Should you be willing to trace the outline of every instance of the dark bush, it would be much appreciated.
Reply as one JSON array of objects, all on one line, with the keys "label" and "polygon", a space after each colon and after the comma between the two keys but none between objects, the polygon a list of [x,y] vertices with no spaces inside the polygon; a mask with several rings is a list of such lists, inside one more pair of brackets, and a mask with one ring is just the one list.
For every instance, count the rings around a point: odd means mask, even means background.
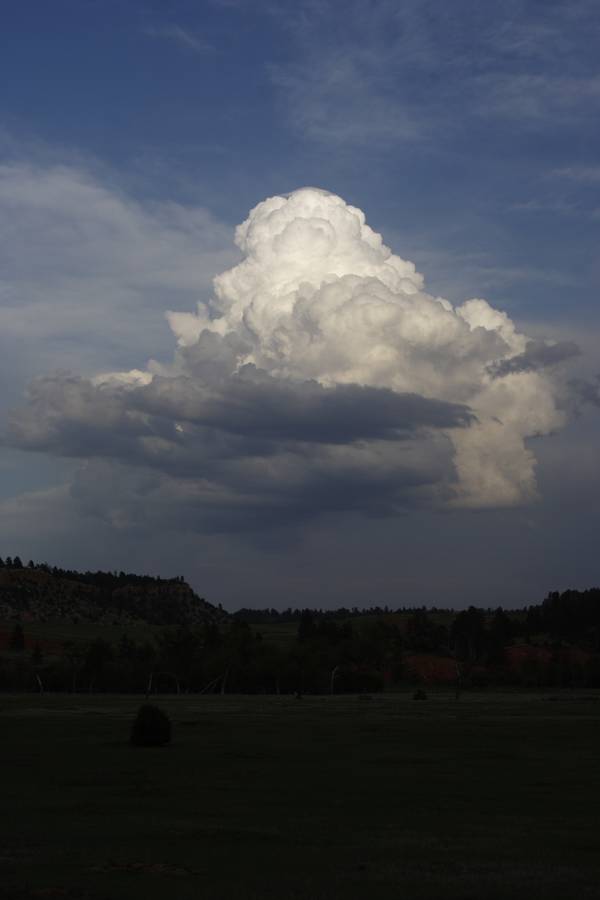
[{"label": "dark bush", "polygon": [[162,746],[169,743],[171,739],[171,722],[166,713],[153,704],[141,705],[133,725],[131,736],[131,743],[136,746]]},{"label": "dark bush", "polygon": [[421,689],[419,689],[414,693],[413,698],[413,700],[420,701],[424,701],[428,699],[427,695],[425,691]]}]

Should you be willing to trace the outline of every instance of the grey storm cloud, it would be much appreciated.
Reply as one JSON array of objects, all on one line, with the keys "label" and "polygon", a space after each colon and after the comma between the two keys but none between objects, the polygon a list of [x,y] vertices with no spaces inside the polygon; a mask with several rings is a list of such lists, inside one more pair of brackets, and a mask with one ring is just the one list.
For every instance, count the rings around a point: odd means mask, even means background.
[{"label": "grey storm cloud", "polygon": [[499,378],[515,373],[534,372],[549,367],[557,365],[569,359],[580,355],[581,351],[577,344],[571,341],[562,341],[554,343],[550,343],[540,340],[529,340],[524,352],[508,358],[495,362],[489,366],[488,370],[492,377]]},{"label": "grey storm cloud", "polygon": [[346,443],[362,439],[395,439],[413,434],[420,428],[466,427],[474,418],[467,406],[423,397],[416,394],[394,392],[389,389],[349,384],[324,387],[315,381],[296,382],[274,377],[248,364],[215,390],[188,377],[166,378],[157,377],[147,386],[140,388],[136,393],[141,409],[167,417],[178,417],[183,420],[228,432],[269,440],[326,443]]},{"label": "grey storm cloud", "polygon": [[600,374],[595,377],[594,381],[590,381],[586,379],[580,378],[571,379],[570,384],[571,391],[578,405],[585,404],[600,407]]},{"label": "grey storm cloud", "polygon": [[534,341],[519,333],[507,315],[478,298],[454,307],[444,299],[427,294],[413,264],[393,254],[366,223],[364,213],[324,190],[303,189],[259,204],[235,233],[243,261],[215,278],[213,299],[198,304],[197,312],[168,311],[167,318],[179,345],[170,364],[150,362],[146,369],[103,373],[90,378],[64,373],[38,378],[29,386],[26,403],[11,415],[5,441],[14,447],[80,459],[84,462],[71,494],[83,509],[117,527],[151,525],[203,531],[248,531],[301,521],[324,513],[344,511],[370,516],[393,515],[406,509],[454,506],[488,508],[520,505],[536,498],[535,458],[525,439],[553,432],[566,422],[555,367],[578,352],[574,344]]},{"label": "grey storm cloud", "polygon": [[189,376],[155,376],[149,384],[132,387],[113,382],[95,384],[89,379],[66,373],[35,379],[28,388],[28,404],[10,415],[7,442],[20,448],[80,457],[107,456],[172,468],[178,459],[186,460],[185,449],[193,446],[198,469],[202,469],[208,455],[222,455],[226,447],[237,456],[273,455],[283,448],[289,452],[298,444],[303,457],[310,451],[305,445],[347,445],[368,441],[400,441],[418,438],[425,430],[468,427],[475,418],[466,405],[431,399],[412,394],[352,384],[325,387],[315,381],[298,382],[269,375],[249,364],[236,373],[203,382]]}]

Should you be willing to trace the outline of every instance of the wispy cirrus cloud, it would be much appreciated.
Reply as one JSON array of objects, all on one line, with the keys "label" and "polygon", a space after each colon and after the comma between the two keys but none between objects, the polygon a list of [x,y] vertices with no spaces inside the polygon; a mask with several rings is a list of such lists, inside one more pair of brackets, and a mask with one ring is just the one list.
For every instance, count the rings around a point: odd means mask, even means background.
[{"label": "wispy cirrus cloud", "polygon": [[588,185],[600,185],[600,166],[573,165],[552,170],[550,176],[563,179],[579,184]]},{"label": "wispy cirrus cloud", "polygon": [[211,53],[214,52],[214,47],[200,35],[196,32],[190,29],[185,28],[177,24],[165,24],[161,25],[151,25],[144,27],[143,32],[149,37],[172,42],[188,50],[201,54]]},{"label": "wispy cirrus cloud", "polygon": [[[554,6],[534,15],[528,5],[519,0],[491,9],[466,0],[450,7],[435,0],[397,4],[384,0],[355,0],[348,15],[340,19],[336,3],[305,0],[292,6],[279,5],[272,11],[287,30],[293,50],[288,61],[269,67],[292,127],[310,139],[325,144],[386,147],[455,132],[458,126],[481,119],[517,120],[529,129],[555,128],[557,121],[573,122],[584,119],[600,104],[600,75],[591,37],[600,24],[598,9],[582,4],[577,18]],[[335,48],[331,46],[330,34],[335,32]],[[574,47],[579,54],[575,63]]]},{"label": "wispy cirrus cloud", "polygon": [[286,104],[292,114],[294,128],[312,139],[322,143],[333,143],[339,146],[366,146],[376,140],[379,146],[414,140],[422,134],[422,126],[417,117],[400,103],[391,88],[375,90],[371,74],[363,68],[359,62],[341,54],[338,58],[328,59],[306,68],[301,64],[284,68],[272,68],[272,81],[286,97]]},{"label": "wispy cirrus cloud", "polygon": [[572,121],[591,114],[600,107],[600,74],[578,77],[562,74],[540,74],[528,72],[492,72],[480,76],[474,84],[477,112],[481,115],[517,119],[533,128],[537,128],[559,117],[564,121]]}]

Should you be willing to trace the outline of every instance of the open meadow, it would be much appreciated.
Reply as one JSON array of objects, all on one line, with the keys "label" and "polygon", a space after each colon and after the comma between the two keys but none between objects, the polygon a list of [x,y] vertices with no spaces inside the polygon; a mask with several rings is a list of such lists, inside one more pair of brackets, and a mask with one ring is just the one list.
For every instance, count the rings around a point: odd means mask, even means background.
[{"label": "open meadow", "polygon": [[128,744],[131,724],[142,697],[97,695],[0,695],[2,796],[0,895],[11,898],[60,897],[111,900],[209,898],[213,900],[330,900],[360,898],[440,898],[444,900],[597,897],[600,880],[600,693],[556,694],[464,694],[458,702],[448,692],[433,693],[426,702],[414,702],[411,694],[327,697],[186,696],[153,698],[173,719],[173,742],[165,748],[136,748]]}]

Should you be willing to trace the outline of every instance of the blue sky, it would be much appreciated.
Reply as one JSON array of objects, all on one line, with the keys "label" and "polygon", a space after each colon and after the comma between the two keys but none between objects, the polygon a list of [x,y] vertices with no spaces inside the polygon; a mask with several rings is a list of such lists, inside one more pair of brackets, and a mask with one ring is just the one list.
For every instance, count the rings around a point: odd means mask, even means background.
[{"label": "blue sky", "polygon": [[[5,11],[0,39],[0,261],[0,415],[21,404],[30,378],[64,370],[83,375],[145,367],[149,358],[168,365],[176,348],[164,311],[190,311],[212,295],[211,278],[240,261],[232,230],[263,199],[308,185],[324,188],[364,211],[369,224],[400,257],[413,261],[425,277],[427,291],[457,304],[478,296],[504,311],[530,337],[577,343],[581,350],[569,375],[593,385],[598,365],[600,186],[600,10],[595,2],[455,2],[254,2],[215,0],[200,3],[24,2]],[[535,439],[539,499],[506,509],[456,510],[409,509],[379,518],[318,508],[277,535],[269,527],[241,537],[220,518],[218,527],[197,532],[185,517],[163,529],[155,520],[121,519],[94,499],[81,471],[98,454],[88,446],[89,459],[47,447],[31,452],[9,440],[0,464],[4,551],[67,565],[183,572],[207,598],[234,608],[246,601],[261,605],[364,603],[416,602],[461,605],[465,602],[538,602],[547,590],[598,582],[590,536],[598,526],[597,408],[580,405],[560,433]],[[125,492],[128,475],[106,475]]]}]

